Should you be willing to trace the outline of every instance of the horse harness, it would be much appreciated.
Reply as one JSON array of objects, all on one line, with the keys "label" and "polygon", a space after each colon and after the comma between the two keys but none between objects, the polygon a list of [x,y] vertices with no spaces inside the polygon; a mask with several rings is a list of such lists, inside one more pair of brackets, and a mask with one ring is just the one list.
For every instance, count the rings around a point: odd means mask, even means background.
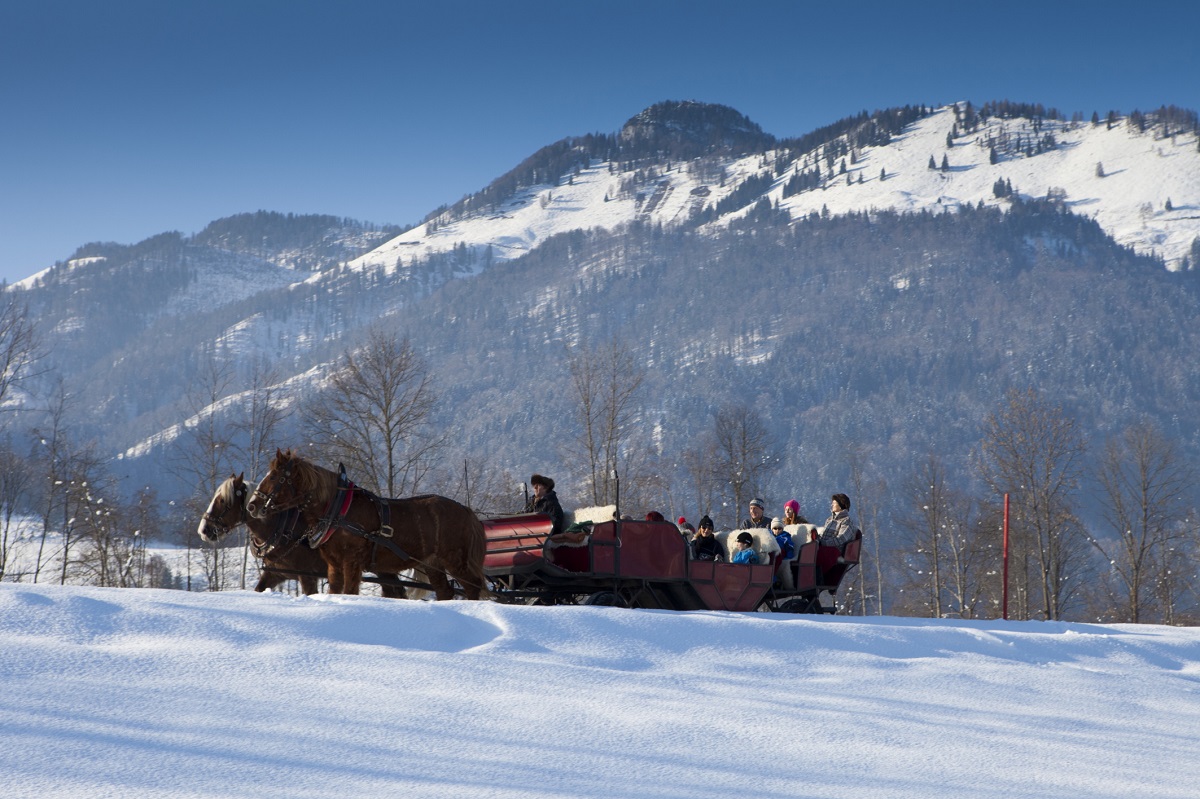
[{"label": "horse harness", "polygon": [[[253,553],[260,561],[284,545],[285,549],[277,554],[284,554],[297,544],[302,537],[294,535],[301,515],[301,509],[297,507],[276,514],[276,525],[269,538],[260,542],[253,533],[250,542]],[[224,537],[235,527],[246,522],[249,515],[246,509],[246,491],[244,487],[239,487],[233,493],[239,512],[237,521],[228,525],[222,522],[207,511],[201,516],[204,521],[218,530],[218,537]]]},{"label": "horse harness", "polygon": [[[390,503],[371,492],[358,486],[348,479],[344,465],[339,463],[338,487],[324,512],[306,533],[309,546],[315,549],[325,543],[338,528],[367,539],[377,546],[383,546],[404,560],[416,560],[395,543],[392,539],[391,512]],[[374,502],[380,521],[379,530],[369,530],[346,518],[356,493]]]},{"label": "horse harness", "polygon": [[276,524],[270,538],[260,543],[252,536],[251,540],[252,550],[256,558],[263,559],[267,556],[273,554],[280,556],[284,555],[294,547],[303,539],[303,535],[298,535],[296,529],[302,514],[300,508],[294,508],[276,514]]}]

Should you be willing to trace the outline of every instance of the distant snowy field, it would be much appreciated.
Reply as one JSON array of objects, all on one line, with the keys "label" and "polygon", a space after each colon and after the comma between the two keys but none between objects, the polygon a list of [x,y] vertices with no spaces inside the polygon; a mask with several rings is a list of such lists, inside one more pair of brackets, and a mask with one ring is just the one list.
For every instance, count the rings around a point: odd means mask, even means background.
[{"label": "distant snowy field", "polygon": [[1200,781],[1200,630],[1149,626],[794,616],[404,601],[375,598],[107,589],[0,583],[0,768],[7,797],[396,797],[585,798],[870,797],[1191,798]]}]

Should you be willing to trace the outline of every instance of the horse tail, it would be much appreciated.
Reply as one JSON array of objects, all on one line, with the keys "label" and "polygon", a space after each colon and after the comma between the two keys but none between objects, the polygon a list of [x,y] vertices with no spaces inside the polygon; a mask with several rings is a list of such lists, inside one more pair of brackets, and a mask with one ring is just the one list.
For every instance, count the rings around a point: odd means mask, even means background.
[{"label": "horse tail", "polygon": [[467,546],[467,567],[469,571],[468,579],[478,586],[480,599],[493,599],[493,593],[489,590],[483,565],[486,552],[486,538],[482,522],[474,512],[468,509],[470,534]]}]

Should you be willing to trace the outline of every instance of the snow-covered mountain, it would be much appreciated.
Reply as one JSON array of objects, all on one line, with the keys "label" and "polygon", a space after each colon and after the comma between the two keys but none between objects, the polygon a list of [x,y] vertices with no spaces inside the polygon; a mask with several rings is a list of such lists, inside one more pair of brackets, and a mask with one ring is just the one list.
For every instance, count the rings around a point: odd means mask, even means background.
[{"label": "snow-covered mountain", "polygon": [[[778,490],[819,496],[846,475],[837,451],[865,445],[879,469],[901,469],[918,452],[966,457],[982,417],[1007,387],[1033,383],[1076,406],[1087,431],[1103,436],[1142,414],[1161,421],[1188,449],[1200,452],[1194,409],[1200,387],[1187,360],[1195,349],[1200,222],[1200,149],[1195,112],[1174,110],[1071,122],[1031,105],[911,107],[861,115],[795,138],[776,138],[730,108],[674,102],[652,105],[611,136],[591,135],[550,144],[482,190],[434,213],[412,230],[367,228],[343,219],[258,213],[220,220],[194,238],[167,233],[133,246],[86,245],[69,261],[7,289],[32,309],[82,417],[79,428],[138,482],[163,480],[180,441],[204,419],[236,413],[257,365],[268,364],[289,407],[374,325],[401,331],[437,369],[440,423],[455,431],[449,463],[465,453],[520,473],[534,463],[569,471],[559,443],[573,433],[564,346],[622,337],[650,371],[638,420],[668,482],[680,470],[677,453],[711,424],[712,409],[730,400],[750,404],[766,418],[782,450]],[[197,390],[210,364],[228,367],[216,397]],[[23,402],[40,408],[49,386]]]},{"label": "snow-covered mountain", "polygon": [[[530,251],[552,236],[578,229],[615,229],[638,220],[666,226],[690,224],[702,210],[736,194],[747,180],[767,173],[771,178],[762,191],[743,196],[735,208],[707,225],[718,228],[743,215],[764,199],[798,219],[814,213],[837,215],[891,209],[902,212],[953,211],[967,204],[1006,207],[1009,198],[996,196],[1000,181],[1022,197],[1057,198],[1072,212],[1094,219],[1118,244],[1161,257],[1170,269],[1183,268],[1200,233],[1200,145],[1195,127],[1168,122],[1146,125],[1124,117],[1113,124],[1038,118],[989,116],[966,129],[963,122],[968,103],[937,109],[883,144],[853,148],[844,134],[803,152],[782,146],[741,156],[720,156],[649,166],[635,163],[623,169],[614,161],[593,160],[572,175],[521,189],[501,206],[458,217],[445,212],[349,263],[351,269],[401,270],[432,255],[467,247],[478,264],[510,259]],[[814,187],[788,196],[788,182],[815,169],[821,174]]]}]

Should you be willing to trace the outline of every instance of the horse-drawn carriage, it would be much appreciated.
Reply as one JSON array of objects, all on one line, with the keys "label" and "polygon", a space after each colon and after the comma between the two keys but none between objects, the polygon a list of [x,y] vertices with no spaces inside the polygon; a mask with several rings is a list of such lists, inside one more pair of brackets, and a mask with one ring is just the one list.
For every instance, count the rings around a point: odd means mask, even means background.
[{"label": "horse-drawn carriage", "polygon": [[[754,611],[760,608],[797,613],[834,613],[835,607],[830,601],[844,576],[858,563],[862,537],[849,542],[835,567],[822,570],[818,564],[819,543],[813,541],[798,547],[797,558],[782,561],[776,539],[766,530],[750,530],[761,563],[739,564],[692,559],[690,545],[675,525],[664,521],[609,520],[575,526],[579,530],[552,536],[550,518],[536,513],[485,518],[484,528],[487,541],[484,570],[492,585],[493,595],[502,601],[522,601],[543,604],[584,604],[686,610]],[[794,589],[778,588],[775,581],[782,569],[792,570]],[[717,534],[726,550],[738,531]]]},{"label": "horse-drawn carriage", "polygon": [[[316,467],[291,452],[279,452],[258,488],[251,493],[240,475],[231,477],[218,490],[198,527],[201,537],[214,543],[240,523],[249,527],[265,572],[256,590],[273,587],[292,575],[301,578],[307,594],[315,591],[321,561],[332,593],[357,593],[365,571],[373,573],[387,596],[404,596],[407,588],[432,589],[440,600],[460,595],[472,600],[487,594],[500,601],[546,604],[590,604],[662,609],[752,611],[761,608],[791,612],[834,613],[832,597],[846,572],[857,564],[862,539],[850,541],[833,566],[814,542],[800,546],[796,558],[782,561],[775,537],[765,529],[749,529],[760,563],[740,564],[692,559],[690,544],[670,522],[621,520],[610,509],[599,521],[585,522],[578,515],[574,527],[553,536],[550,516],[531,513],[480,518],[458,502],[434,495],[386,500],[353,485],[344,474]],[[777,576],[790,573],[795,589],[777,588]],[[399,578],[407,570],[419,572],[429,583]],[[725,551],[737,530],[718,534]]]}]

